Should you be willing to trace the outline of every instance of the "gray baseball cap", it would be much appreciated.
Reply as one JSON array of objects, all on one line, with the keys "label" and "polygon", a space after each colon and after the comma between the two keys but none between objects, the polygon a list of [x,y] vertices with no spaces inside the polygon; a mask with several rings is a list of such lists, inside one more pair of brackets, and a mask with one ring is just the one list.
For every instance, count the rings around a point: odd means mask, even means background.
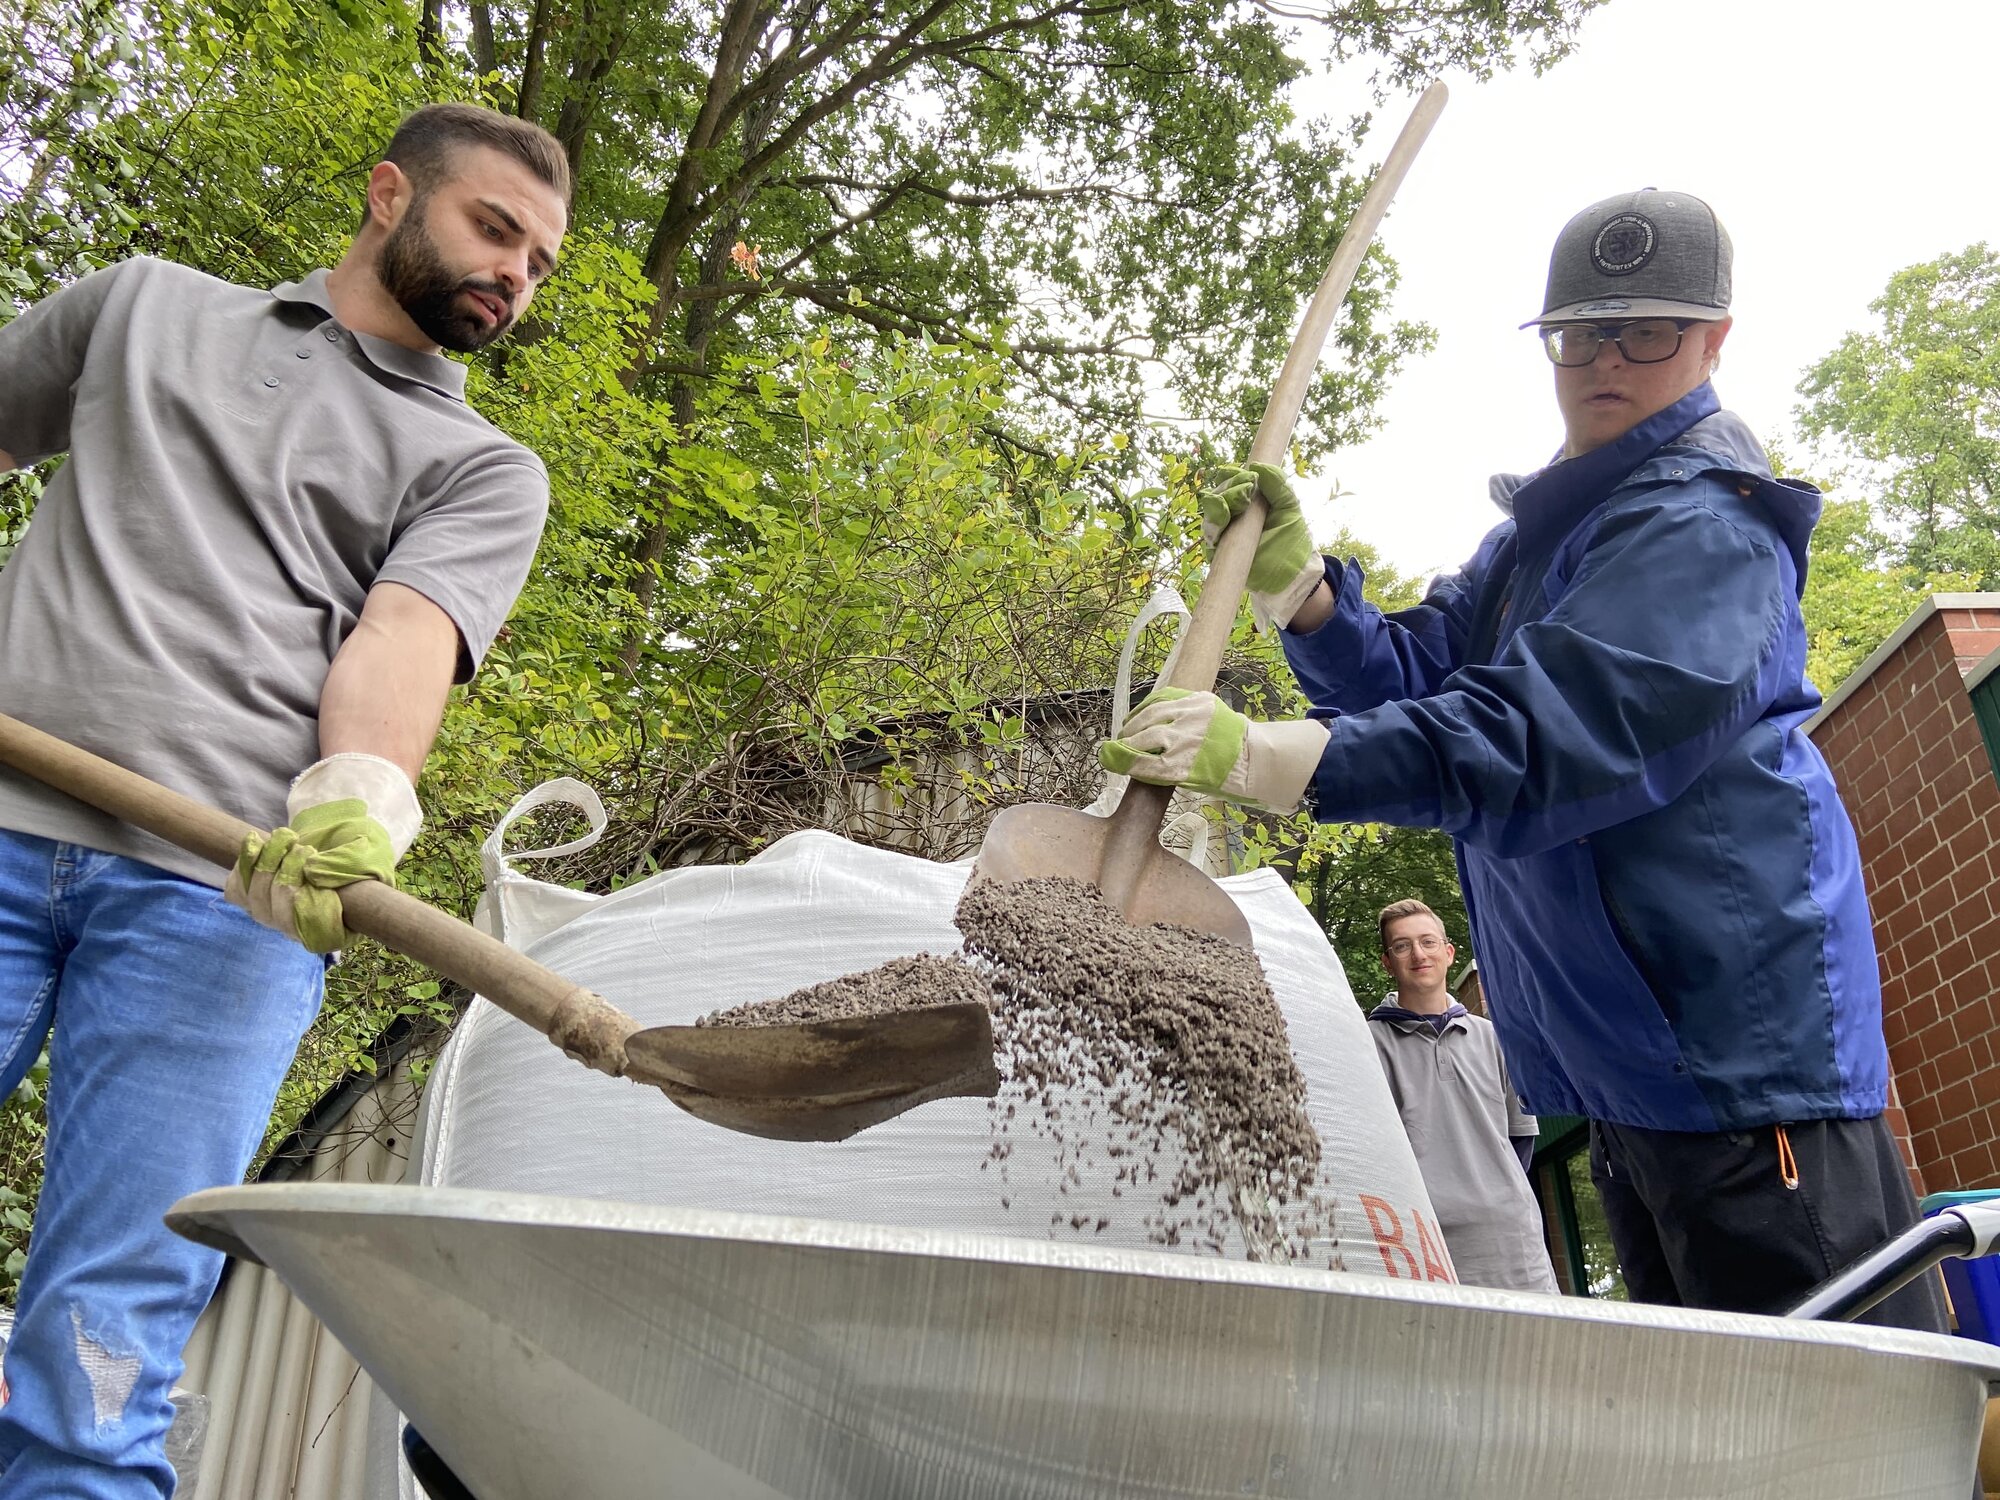
[{"label": "gray baseball cap", "polygon": [[1572,218],[1558,236],[1551,258],[1543,312],[1520,327],[1560,322],[1656,317],[1714,321],[1727,317],[1731,295],[1732,242],[1708,205],[1692,195],[1648,188],[1599,201]]}]

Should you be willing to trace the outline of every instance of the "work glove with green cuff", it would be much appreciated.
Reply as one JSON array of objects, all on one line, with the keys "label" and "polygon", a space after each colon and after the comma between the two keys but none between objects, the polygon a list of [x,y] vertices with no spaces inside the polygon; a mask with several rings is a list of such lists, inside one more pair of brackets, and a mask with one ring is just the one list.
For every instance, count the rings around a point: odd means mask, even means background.
[{"label": "work glove with green cuff", "polygon": [[1104,769],[1150,783],[1176,786],[1284,814],[1297,808],[1318,767],[1330,735],[1325,724],[1312,720],[1269,722],[1252,720],[1232,709],[1212,693],[1162,688],[1149,695],[1130,716],[1118,738],[1101,743],[1098,756]]},{"label": "work glove with green cuff", "polygon": [[344,923],[339,887],[371,878],[395,886],[395,867],[422,827],[423,813],[407,774],[392,762],[373,755],[345,752],[320,760],[295,780],[288,796],[286,826],[247,837],[225,886],[225,896],[259,921],[319,953],[333,952],[354,940]]},{"label": "work glove with green cuff", "polygon": [[1261,493],[1269,509],[1248,578],[1253,614],[1260,629],[1283,628],[1324,578],[1324,562],[1315,548],[1296,497],[1281,470],[1270,464],[1254,463],[1218,472],[1212,483],[1198,492],[1204,538],[1211,553],[1225,527],[1246,509],[1252,496]]}]

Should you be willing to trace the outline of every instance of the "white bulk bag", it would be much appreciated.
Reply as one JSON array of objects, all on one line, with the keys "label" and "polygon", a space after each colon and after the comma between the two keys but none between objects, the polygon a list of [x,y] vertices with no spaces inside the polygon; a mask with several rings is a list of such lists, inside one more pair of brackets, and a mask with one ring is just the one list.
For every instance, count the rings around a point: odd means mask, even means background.
[{"label": "white bulk bag", "polygon": [[[939,1100],[836,1144],[781,1142],[741,1135],[694,1119],[654,1090],[590,1072],[487,1002],[473,1003],[429,1080],[418,1168],[421,1182],[1045,1238],[1053,1233],[1111,1246],[1147,1248],[1146,1196],[1111,1196],[1111,1162],[1061,1194],[1053,1147],[1015,1121],[1005,1175],[989,1159],[995,1139],[988,1100]],[[603,898],[541,883],[514,870],[498,849],[505,823],[490,842],[484,924],[559,974],[596,990],[645,1025],[687,1024],[711,1010],[764,999],[915,952],[955,953],[961,941],[950,919],[971,865],[934,863],[811,831],[791,834],[745,864],[672,870]],[[1363,1019],[1327,939],[1276,872],[1263,870],[1220,881],[1246,915],[1308,1086],[1308,1111],[1324,1145],[1320,1191],[1332,1199],[1339,1265],[1352,1273],[1450,1280],[1449,1258]],[[573,799],[598,824],[597,800],[573,782],[533,791],[522,805]],[[1071,1215],[1112,1220],[1101,1233],[1068,1228]],[[1234,1234],[1227,1253],[1244,1254]]]}]

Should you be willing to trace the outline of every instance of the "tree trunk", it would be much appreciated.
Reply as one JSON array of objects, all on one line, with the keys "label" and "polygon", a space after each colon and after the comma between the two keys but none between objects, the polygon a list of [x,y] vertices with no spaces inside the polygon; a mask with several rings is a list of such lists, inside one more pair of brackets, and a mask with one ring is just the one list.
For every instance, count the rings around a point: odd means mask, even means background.
[{"label": "tree trunk", "polygon": [[498,71],[490,4],[485,0],[473,0],[470,9],[472,50],[475,64],[482,78],[489,77]]},{"label": "tree trunk", "polygon": [[593,4],[584,10],[579,29],[583,37],[572,60],[568,86],[553,132],[564,147],[574,181],[580,179],[593,116],[602,94],[603,85],[619,57],[625,41],[626,17],[622,6],[609,16],[598,33],[599,11]]},{"label": "tree trunk", "polygon": [[716,145],[731,99],[742,86],[749,63],[772,19],[761,0],[730,0],[722,22],[715,66],[644,259],[644,273],[661,291],[632,363],[621,377],[630,388],[648,349],[653,346],[674,306],[680,256],[693,241],[700,228],[696,210],[705,181],[705,158]]},{"label": "tree trunk", "polygon": [[[657,590],[656,564],[664,556],[669,534],[664,515],[648,528],[635,550],[634,596],[642,616],[648,614]],[[700,285],[718,285],[727,275],[732,247],[742,231],[741,206],[737,204],[726,218],[717,221],[711,229],[698,273]],[[694,366],[704,366],[707,349],[720,323],[721,303],[712,299],[701,299],[689,306],[685,326],[685,341]],[[669,395],[676,432],[688,432],[694,421],[694,384],[689,377],[676,377]],[[768,135],[772,111],[760,108],[747,111],[743,119],[744,147],[746,156],[760,147]],[[636,631],[622,646],[619,657],[628,675],[635,674],[644,639],[644,631]]]},{"label": "tree trunk", "polygon": [[[664,555],[670,535],[664,515],[647,529],[635,550],[634,596],[641,616],[648,615],[658,587],[657,563]],[[704,366],[707,348],[718,325],[717,303],[702,299],[689,308],[685,329],[687,346],[695,366]],[[731,247],[740,231],[740,218],[733,217],[713,230],[700,268],[701,284],[712,284],[725,276]],[[695,416],[695,387],[692,377],[676,377],[670,389],[670,405],[675,431],[685,433],[693,427]],[[635,632],[621,647],[620,660],[628,676],[636,672],[644,633]]]},{"label": "tree trunk", "polygon": [[420,66],[427,75],[436,74],[442,60],[442,18],[443,0],[422,0],[417,37]]},{"label": "tree trunk", "polygon": [[549,21],[550,0],[536,0],[530,25],[523,68],[514,113],[523,120],[534,121],[539,105],[545,68],[546,39]]}]

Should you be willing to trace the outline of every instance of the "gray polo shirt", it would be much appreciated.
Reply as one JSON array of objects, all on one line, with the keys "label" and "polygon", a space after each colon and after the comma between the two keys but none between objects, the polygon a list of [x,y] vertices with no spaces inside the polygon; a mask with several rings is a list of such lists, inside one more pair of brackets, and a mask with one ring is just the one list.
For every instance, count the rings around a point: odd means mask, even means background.
[{"label": "gray polo shirt", "polygon": [[[241,288],[167,261],[138,257],[86,276],[0,328],[0,447],[24,464],[66,451],[0,581],[0,710],[265,828],[282,821],[288,780],[319,757],[317,706],[328,667],[376,582],[393,581],[424,593],[455,622],[462,640],[458,680],[466,680],[503,622],[529,569],[548,505],[547,477],[538,459],[465,406],[463,366],[346,329],[333,318],[323,270],[272,291]],[[223,872],[0,767],[0,827],[124,854],[218,886]]]},{"label": "gray polo shirt", "polygon": [[1370,1030],[1460,1281],[1471,1285],[1558,1293],[1542,1233],[1542,1215],[1509,1137],[1536,1135],[1538,1122],[1524,1112],[1512,1087],[1491,1023],[1457,1008],[1440,1030],[1397,1006],[1391,999],[1370,1013]]}]

